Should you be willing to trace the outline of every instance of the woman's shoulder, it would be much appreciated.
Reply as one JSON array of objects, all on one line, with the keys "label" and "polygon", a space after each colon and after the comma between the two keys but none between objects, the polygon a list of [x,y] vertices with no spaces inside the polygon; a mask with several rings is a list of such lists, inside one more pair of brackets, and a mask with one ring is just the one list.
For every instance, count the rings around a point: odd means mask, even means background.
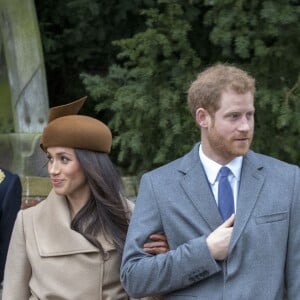
[{"label": "woman's shoulder", "polygon": [[42,199],[44,200],[40,200],[39,202],[34,205],[30,207],[21,209],[19,213],[22,213],[24,217],[30,216],[43,209],[43,208],[46,204],[46,200]]}]

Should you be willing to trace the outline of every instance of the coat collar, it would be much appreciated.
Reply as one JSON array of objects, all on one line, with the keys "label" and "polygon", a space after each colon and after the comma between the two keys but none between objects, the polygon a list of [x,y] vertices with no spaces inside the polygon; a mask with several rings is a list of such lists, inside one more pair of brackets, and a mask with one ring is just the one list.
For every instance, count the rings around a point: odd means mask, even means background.
[{"label": "coat collar", "polygon": [[222,219],[219,213],[217,205],[210,187],[209,183],[199,156],[199,142],[194,147],[191,152],[190,152],[184,156],[179,167],[179,171],[183,175],[180,181],[181,186],[189,197],[200,214],[207,224],[211,231],[212,231],[222,223]]},{"label": "coat collar", "polygon": [[249,151],[245,156],[243,162],[241,176],[238,199],[237,200],[237,209],[233,232],[229,250],[231,252],[241,235],[247,223],[253,212],[253,210],[259,198],[259,195],[265,181],[266,176],[262,161],[259,158],[253,151]]},{"label": "coat collar", "polygon": [[[43,257],[52,256],[69,255],[79,253],[99,252],[99,249],[93,245],[79,233],[70,228],[71,218],[66,198],[58,195],[52,190],[47,198],[35,208],[37,208],[33,216],[33,226],[39,253]],[[116,248],[102,237],[98,239],[106,252]]]},{"label": "coat collar", "polygon": [[[222,219],[219,213],[217,205],[212,192],[203,167],[200,161],[199,154],[199,142],[194,147],[191,152],[184,156],[182,160],[178,171],[183,175],[180,181],[181,186],[185,191],[202,217],[206,222],[211,231],[215,230],[220,225],[223,223]],[[259,195],[261,189],[265,180],[265,174],[262,162],[256,154],[251,150],[244,156],[240,181],[239,193],[237,201],[237,210],[232,239],[230,246],[230,251],[233,249],[242,233],[251,215]]]}]

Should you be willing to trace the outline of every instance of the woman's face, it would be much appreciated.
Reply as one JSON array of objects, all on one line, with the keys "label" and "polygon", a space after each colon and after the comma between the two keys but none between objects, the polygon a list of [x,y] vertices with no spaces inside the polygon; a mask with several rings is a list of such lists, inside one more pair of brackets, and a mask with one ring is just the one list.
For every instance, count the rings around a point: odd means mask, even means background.
[{"label": "woman's face", "polygon": [[73,148],[60,147],[50,147],[47,149],[48,163],[48,171],[54,189],[57,194],[66,196],[69,200],[76,199],[81,199],[88,198],[89,194],[89,188],[84,174],[77,158],[75,152]]}]

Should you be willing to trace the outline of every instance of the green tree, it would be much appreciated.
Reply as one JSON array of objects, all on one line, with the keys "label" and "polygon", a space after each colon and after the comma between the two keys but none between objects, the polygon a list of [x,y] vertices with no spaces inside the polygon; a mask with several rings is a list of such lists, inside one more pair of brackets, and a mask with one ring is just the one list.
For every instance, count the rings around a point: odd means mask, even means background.
[{"label": "green tree", "polygon": [[83,72],[95,73],[105,75],[109,67],[115,60],[117,53],[117,49],[110,44],[114,40],[130,36],[139,29],[139,23],[143,27],[143,23],[139,21],[140,17],[138,12],[138,8],[141,4],[141,0],[67,0],[63,1],[49,0],[35,1],[43,43],[47,74],[49,91],[50,105],[53,106],[61,104],[80,97],[85,94],[85,90],[79,75]]},{"label": "green tree", "polygon": [[[113,156],[117,164],[131,173],[143,172],[173,159],[188,150],[195,141],[199,139],[199,133],[186,108],[186,91],[190,83],[201,69],[217,62],[232,63],[248,71],[256,78],[257,84],[256,109],[256,130],[253,148],[260,152],[268,154],[293,163],[300,164],[299,142],[300,128],[299,108],[300,46],[299,34],[300,30],[300,6],[297,0],[261,0],[171,0],[167,1],[141,0],[68,0],[61,2],[50,0],[36,2],[44,44],[51,105],[60,104],[62,100],[68,101],[89,92],[89,109],[95,109],[94,113],[110,125],[114,134]],[[82,83],[78,76],[82,72]]]},{"label": "green tree", "polygon": [[188,38],[190,27],[188,23],[184,18],[184,13],[182,8],[176,1],[160,0],[157,7],[142,11],[146,18],[146,30],[136,34],[130,39],[122,39],[113,43],[121,48],[118,58],[122,63],[111,66],[107,77],[83,75],[83,81],[91,97],[97,101],[96,110],[111,110],[112,116],[109,125],[114,133],[114,147],[117,152],[117,162],[130,173],[141,172],[159,165],[177,157],[189,149],[194,142],[199,139],[198,132],[186,107],[186,91],[199,66],[200,62],[195,52],[191,47]]},{"label": "green tree", "polygon": [[298,37],[300,32],[300,4],[296,1],[261,1],[227,0],[225,1],[206,1],[209,8],[204,20],[205,24],[210,27],[210,39],[220,52],[218,59],[222,61],[227,61],[237,64],[246,69],[256,78],[258,91],[256,99],[256,133],[254,143],[254,148],[259,151],[300,165],[300,157],[299,153],[300,145],[300,109],[299,105],[300,87],[300,59],[299,55],[300,47],[300,41]]}]

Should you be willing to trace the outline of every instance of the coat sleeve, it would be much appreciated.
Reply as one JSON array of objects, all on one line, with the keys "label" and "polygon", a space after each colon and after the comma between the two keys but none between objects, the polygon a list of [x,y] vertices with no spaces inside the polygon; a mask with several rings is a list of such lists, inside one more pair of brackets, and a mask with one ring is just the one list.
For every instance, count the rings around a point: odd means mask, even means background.
[{"label": "coat sleeve", "polygon": [[0,282],[2,282],[6,258],[10,240],[14,224],[16,217],[21,205],[21,196],[22,192],[21,183],[19,178],[17,175],[6,172],[6,176],[5,181],[1,183],[0,190],[1,205],[0,220],[0,278]]},{"label": "coat sleeve", "polygon": [[[162,220],[160,216],[160,211],[150,176],[147,174],[142,177],[140,185],[139,193],[131,220],[125,244],[121,266],[121,282],[127,292],[130,296],[138,298],[152,295],[169,293],[178,289],[186,288],[196,282],[204,279],[208,276],[220,271],[220,267],[211,256],[208,249],[205,236],[199,237],[186,242],[164,254],[152,255],[143,252],[143,245],[148,238],[152,233],[164,231]],[[168,239],[168,234],[165,233]]]},{"label": "coat sleeve", "polygon": [[298,299],[300,294],[300,281],[299,277],[300,271],[300,217],[300,168],[296,167],[295,170],[293,196],[293,200],[292,205],[290,211],[290,216],[289,235],[287,251],[286,264],[286,274],[285,274],[287,294],[287,299]]},{"label": "coat sleeve", "polygon": [[29,281],[31,277],[31,267],[27,256],[23,222],[23,211],[20,211],[18,214],[13,231],[9,247],[5,269],[3,291],[2,300],[29,299],[30,296]]}]

